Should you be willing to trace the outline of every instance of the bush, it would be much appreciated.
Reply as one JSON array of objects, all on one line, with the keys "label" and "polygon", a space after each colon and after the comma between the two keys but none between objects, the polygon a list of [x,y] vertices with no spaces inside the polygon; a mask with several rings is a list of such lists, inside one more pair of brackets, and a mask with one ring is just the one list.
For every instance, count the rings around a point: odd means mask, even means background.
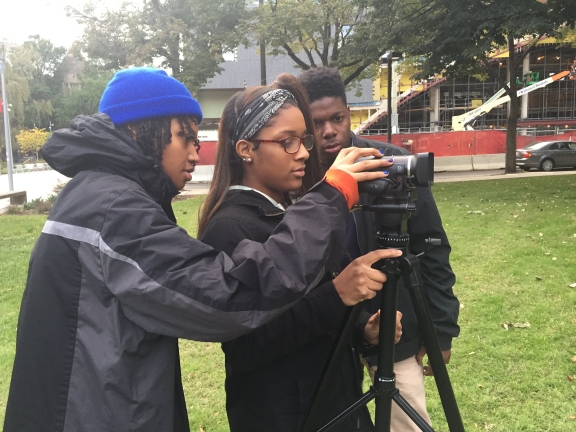
[{"label": "bush", "polygon": [[53,188],[54,193],[46,197],[45,199],[41,198],[37,198],[25,203],[21,206],[9,206],[6,210],[5,214],[16,215],[24,213],[31,214],[44,214],[49,213],[51,209],[59,194],[62,190],[66,184],[66,182],[62,182],[58,180],[57,184]]},{"label": "bush", "polygon": [[54,204],[54,203],[58,197],[58,194],[52,194],[48,196],[47,197],[45,200],[47,202]]},{"label": "bush", "polygon": [[23,206],[22,206],[24,210],[33,210],[44,200],[41,198],[36,198],[36,199],[29,201],[23,204]]},{"label": "bush", "polygon": [[5,214],[10,215],[17,215],[22,214],[23,210],[22,206],[14,205],[10,205],[6,208],[5,213]]}]

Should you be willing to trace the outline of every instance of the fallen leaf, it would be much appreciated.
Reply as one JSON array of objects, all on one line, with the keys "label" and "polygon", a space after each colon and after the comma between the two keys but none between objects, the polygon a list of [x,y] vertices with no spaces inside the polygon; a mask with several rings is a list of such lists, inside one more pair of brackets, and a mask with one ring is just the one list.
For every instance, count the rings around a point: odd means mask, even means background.
[{"label": "fallen leaf", "polygon": [[572,376],[568,375],[567,378],[567,379],[569,382],[573,382],[574,380],[574,376]]},{"label": "fallen leaf", "polygon": [[[460,309],[463,309],[465,306],[463,303],[460,303]],[[576,287],[576,284],[575,285]]]},{"label": "fallen leaf", "polygon": [[475,352],[470,352],[469,355],[471,355],[475,354]]},{"label": "fallen leaf", "polygon": [[576,418],[576,416],[572,415],[570,417],[571,420],[575,420]]},{"label": "fallen leaf", "polygon": [[546,253],[544,253],[544,255],[548,256],[551,254],[548,252]]},{"label": "fallen leaf", "polygon": [[552,260],[557,260],[557,257],[553,257]]},{"label": "fallen leaf", "polygon": [[477,388],[483,388],[485,387],[481,384],[476,385],[479,387]]},{"label": "fallen leaf", "polygon": [[571,362],[576,363],[576,356],[575,356],[571,358]]},{"label": "fallen leaf", "polygon": [[572,284],[567,285],[571,288],[576,288],[576,283],[574,283]]},{"label": "fallen leaf", "polygon": [[527,328],[531,327],[530,323],[528,322],[525,322],[521,323],[501,323],[500,325],[506,330],[510,329],[511,328]]},{"label": "fallen leaf", "polygon": [[526,322],[522,323],[513,323],[512,326],[516,328],[527,328],[531,327],[530,323],[529,322]]},{"label": "fallen leaf", "polygon": [[[539,236],[542,237],[543,235],[543,233],[539,233]],[[576,238],[576,235],[575,236]]]},{"label": "fallen leaf", "polygon": [[539,276],[535,276],[535,278],[537,281],[541,281],[542,279],[543,278]]}]

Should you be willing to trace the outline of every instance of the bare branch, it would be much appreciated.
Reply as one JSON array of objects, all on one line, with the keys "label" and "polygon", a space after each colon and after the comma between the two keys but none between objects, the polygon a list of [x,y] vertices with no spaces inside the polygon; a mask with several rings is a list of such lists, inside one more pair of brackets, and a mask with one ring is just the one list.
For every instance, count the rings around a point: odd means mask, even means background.
[{"label": "bare branch", "polygon": [[[328,64],[328,59],[331,37],[331,26],[329,20],[326,21],[324,25],[324,31],[325,29],[323,40],[323,48],[322,53],[319,53],[320,57],[322,61],[323,65],[327,66]],[[338,26],[338,23],[334,25]],[[338,27],[336,29],[337,30]]]},{"label": "bare branch", "polygon": [[315,66],[316,66],[311,52],[310,51],[305,45],[304,42],[304,38],[301,32],[299,30],[298,35],[298,39],[302,46],[304,51],[306,54],[310,62],[310,65],[314,67]]},{"label": "bare branch", "polygon": [[310,66],[308,65],[299,58],[290,47],[289,45],[285,43],[281,46],[286,50],[287,55],[299,66],[304,70],[306,70],[310,69]]}]

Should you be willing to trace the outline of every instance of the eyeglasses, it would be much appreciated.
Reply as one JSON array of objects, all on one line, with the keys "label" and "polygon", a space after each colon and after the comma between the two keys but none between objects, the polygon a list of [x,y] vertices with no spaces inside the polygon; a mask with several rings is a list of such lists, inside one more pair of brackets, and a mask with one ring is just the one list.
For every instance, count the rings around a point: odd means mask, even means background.
[{"label": "eyeglasses", "polygon": [[284,148],[285,152],[289,154],[294,154],[298,152],[302,143],[307,151],[313,150],[314,143],[314,139],[313,135],[307,135],[303,137],[297,137],[293,136],[280,140],[252,139],[251,141],[260,143],[264,142],[277,143],[281,144]]}]

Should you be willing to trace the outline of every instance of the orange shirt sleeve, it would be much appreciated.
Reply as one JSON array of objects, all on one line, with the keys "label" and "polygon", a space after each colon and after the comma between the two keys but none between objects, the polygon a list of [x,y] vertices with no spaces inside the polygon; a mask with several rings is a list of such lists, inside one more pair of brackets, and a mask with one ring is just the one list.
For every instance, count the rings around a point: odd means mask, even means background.
[{"label": "orange shirt sleeve", "polygon": [[324,179],[327,183],[341,192],[344,196],[350,209],[358,202],[359,197],[358,184],[354,177],[345,171],[339,169],[331,168],[326,173]]}]

